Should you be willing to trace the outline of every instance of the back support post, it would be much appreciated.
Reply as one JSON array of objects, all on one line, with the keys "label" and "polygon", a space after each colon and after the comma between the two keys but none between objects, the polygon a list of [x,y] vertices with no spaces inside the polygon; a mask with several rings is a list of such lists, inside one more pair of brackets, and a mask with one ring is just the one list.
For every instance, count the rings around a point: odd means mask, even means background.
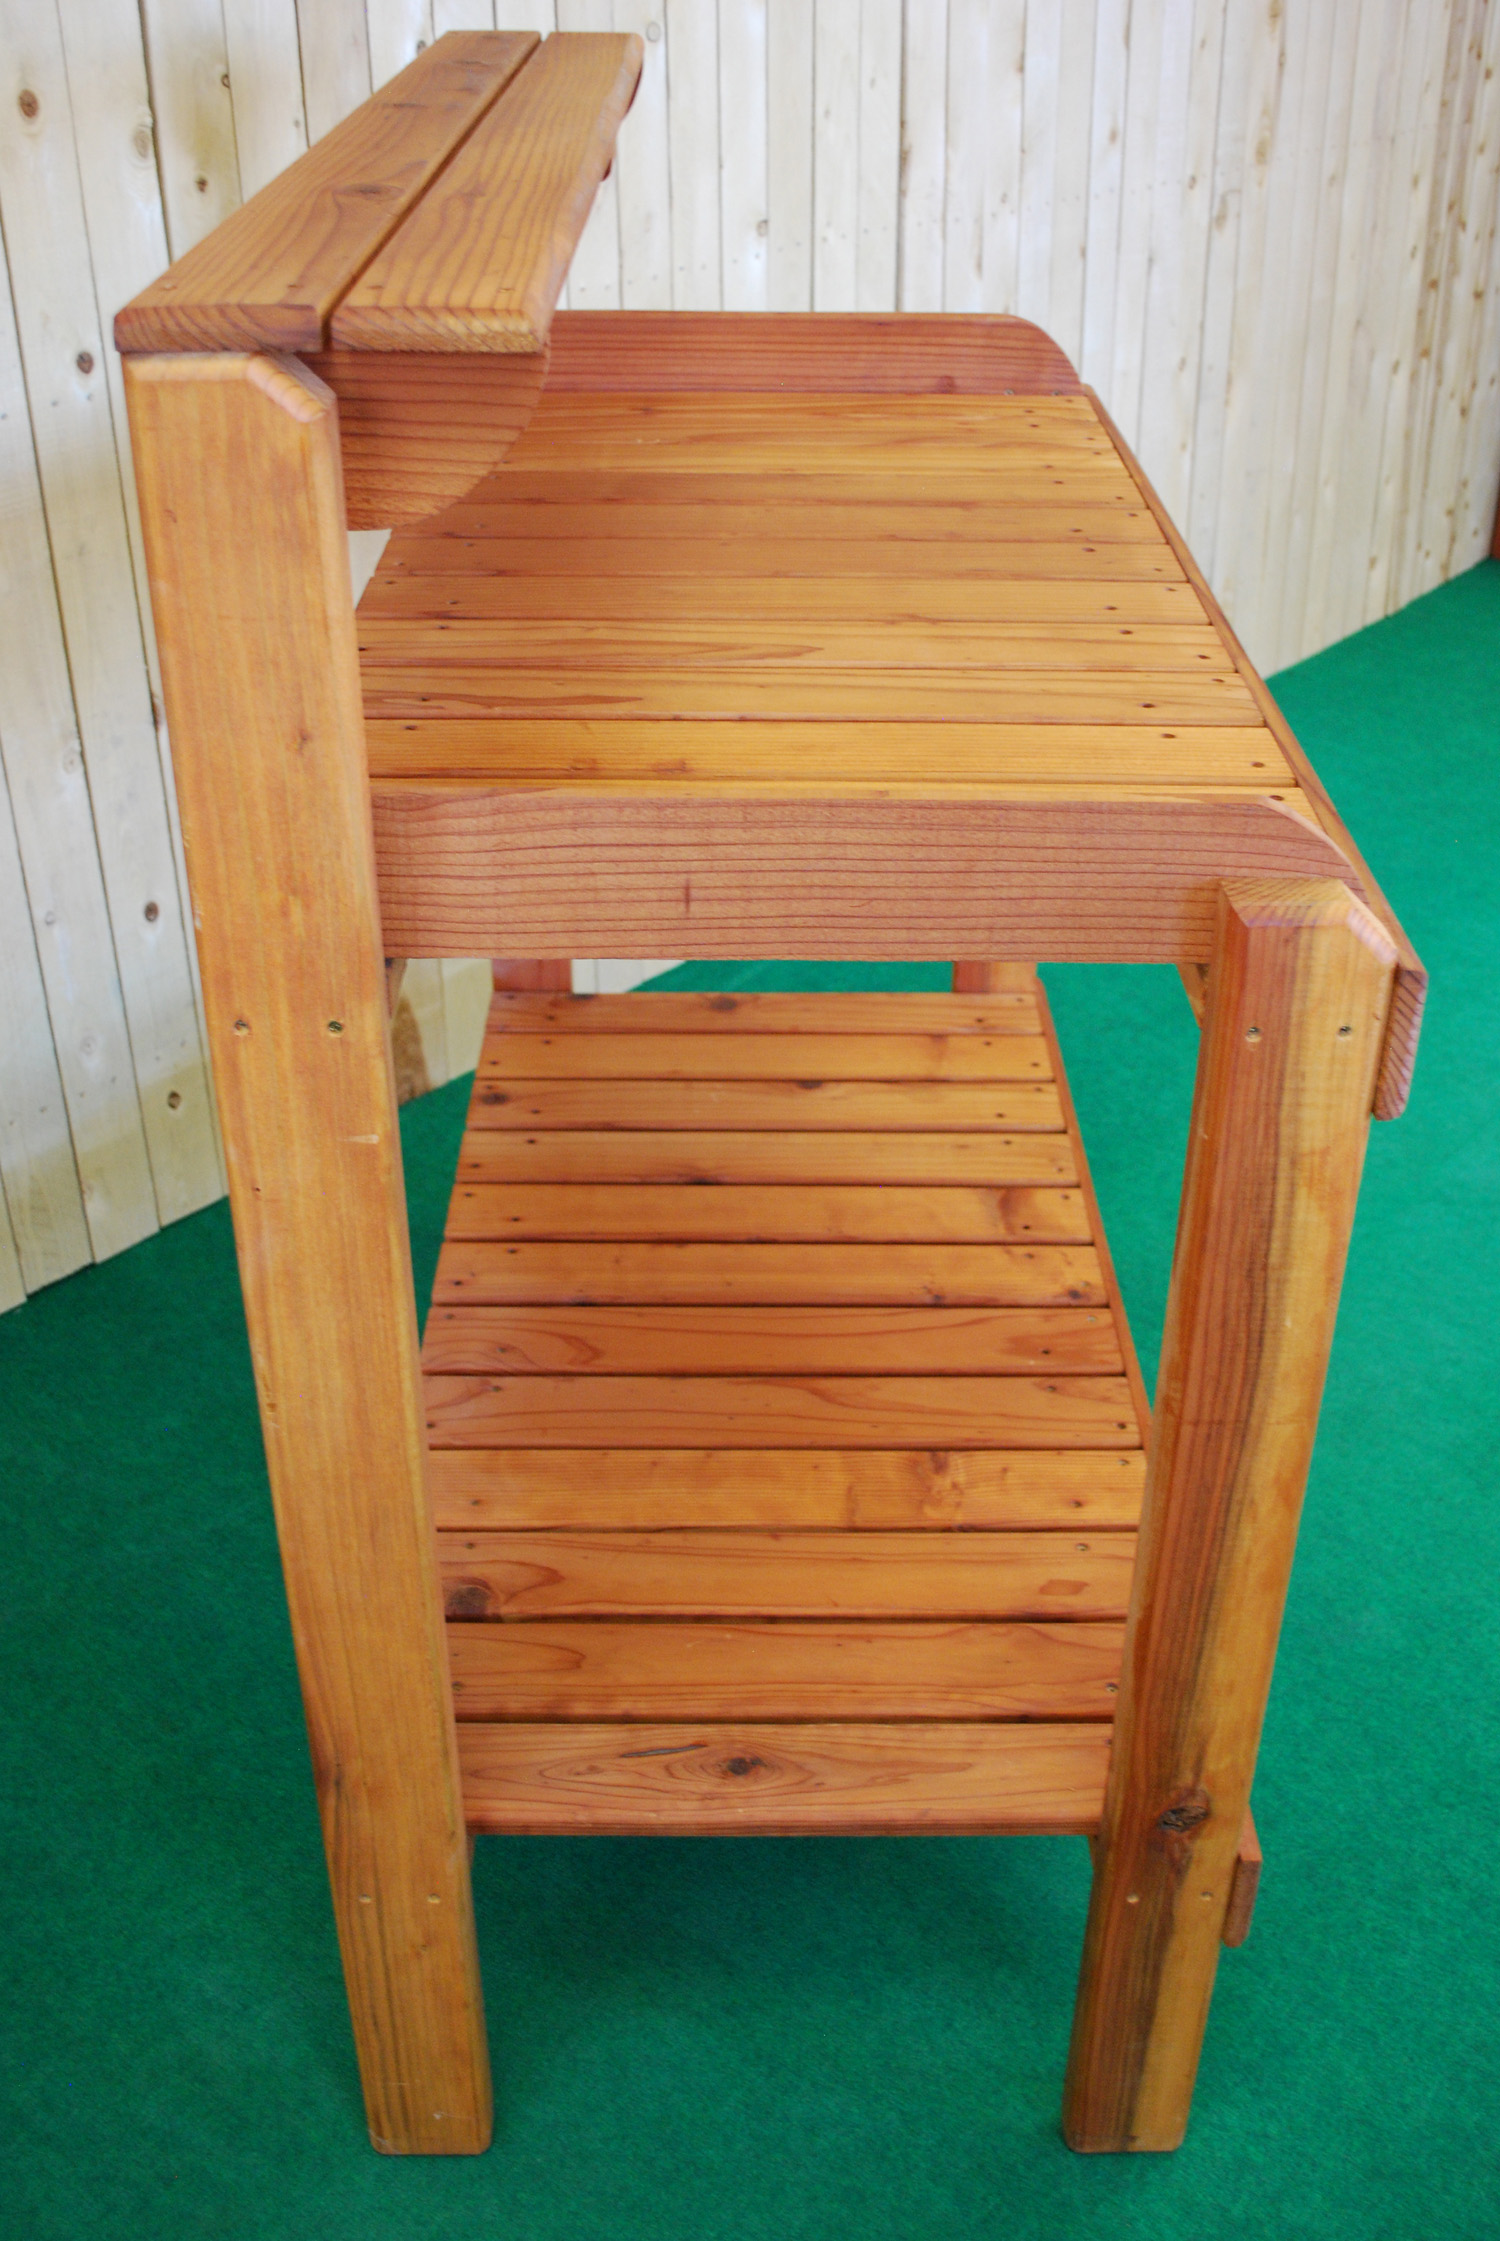
[{"label": "back support post", "polygon": [[1088,1920],[1065,2101],[1064,2135],[1080,2151],[1167,2150],[1183,2138],[1254,1768],[1355,1205],[1397,952],[1375,917],[1336,880],[1229,882],[1221,892],[1111,1765]]}]

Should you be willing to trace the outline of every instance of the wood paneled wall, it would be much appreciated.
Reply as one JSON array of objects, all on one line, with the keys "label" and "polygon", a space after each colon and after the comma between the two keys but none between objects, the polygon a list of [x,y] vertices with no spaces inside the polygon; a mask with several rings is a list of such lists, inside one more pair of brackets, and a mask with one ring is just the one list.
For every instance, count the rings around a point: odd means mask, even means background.
[{"label": "wood paneled wall", "polygon": [[[222,1177],[199,1029],[194,963],[110,322],[117,306],[443,30],[479,25],[637,29],[647,39],[645,78],[573,270],[574,305],[1021,311],[1057,336],[1137,445],[1258,661],[1273,670],[1391,610],[1486,552],[1500,476],[1500,0],[535,0],[0,0],[0,207],[8,278],[0,308],[0,1305],[216,1197]],[[462,964],[416,968],[408,982],[407,1058],[433,1081],[472,1062],[483,973]]]}]

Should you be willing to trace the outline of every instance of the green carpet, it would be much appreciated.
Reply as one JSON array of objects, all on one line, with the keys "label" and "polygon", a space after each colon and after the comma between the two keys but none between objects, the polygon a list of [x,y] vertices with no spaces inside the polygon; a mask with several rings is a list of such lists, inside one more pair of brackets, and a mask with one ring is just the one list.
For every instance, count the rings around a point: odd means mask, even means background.
[{"label": "green carpet", "polygon": [[[368,2149],[361,2119],[263,1473],[226,1214],[217,1207],[0,1319],[5,1625],[3,2187],[0,2224],[17,2241],[514,2237],[514,2241],[785,2241],[1233,2235],[1451,2241],[1500,2231],[1493,1829],[1497,1683],[1496,1036],[1500,567],[1488,565],[1279,680],[1280,696],[1423,953],[1435,983],[1409,1116],[1375,1133],[1255,1802],[1269,1863],[1252,1943],[1222,1964],[1189,2142],[1174,2159],[1074,2159],[1056,2121],[1088,1872],[1080,1841],[483,1841],[475,1876],[497,2075],[497,2144],[479,2161],[386,2161]],[[1196,1036],[1172,971],[1072,966],[1048,973],[1120,1272],[1148,1363],[1159,1331]],[[454,1084],[404,1115],[420,1274],[430,1275],[467,1087]],[[691,977],[743,985],[936,984],[935,972],[757,966]]]}]

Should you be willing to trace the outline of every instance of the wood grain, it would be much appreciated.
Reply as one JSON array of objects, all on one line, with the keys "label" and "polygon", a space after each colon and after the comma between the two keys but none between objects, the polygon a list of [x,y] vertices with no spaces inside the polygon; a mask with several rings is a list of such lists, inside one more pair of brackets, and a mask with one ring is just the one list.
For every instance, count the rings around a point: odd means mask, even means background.
[{"label": "wood grain", "polygon": [[646,1447],[880,1448],[1120,1448],[1139,1440],[1128,1386],[1122,1378],[1070,1375],[1040,1378],[1017,1375],[735,1376],[558,1375],[534,1373],[520,1376],[426,1377],[427,1421],[431,1447]]},{"label": "wood grain", "polygon": [[1052,1533],[790,1533],[653,1530],[649,1532],[536,1534],[519,1532],[438,1534],[438,1546],[449,1618],[492,1622],[529,1616],[706,1618],[734,1616],[1079,1619],[1123,1619],[1135,1552],[1134,1534],[1091,1533],[1085,1540]]},{"label": "wood grain", "polygon": [[1054,1189],[1002,1188],[784,1184],[477,1184],[461,1181],[450,1203],[446,1234],[452,1241],[528,1239],[861,1242],[1088,1242],[1093,1233],[1078,1192]]},{"label": "wood grain", "polygon": [[1143,1451],[711,1450],[502,1449],[438,1451],[429,1459],[435,1516],[442,1529],[741,1527],[856,1530],[947,1529],[1097,1530],[1135,1527],[1146,1472]]},{"label": "wood grain", "polygon": [[865,626],[966,622],[973,626],[1066,624],[1099,627],[1201,621],[1202,610],[1189,583],[1149,580],[1098,583],[1083,579],[871,577],[816,578],[662,576],[638,582],[627,576],[570,578],[451,573],[421,577],[401,566],[399,549],[383,563],[361,601],[361,618],[391,615],[543,618],[561,622],[595,619],[659,622],[664,615],[697,616],[704,631],[723,629],[728,618],[770,618],[810,630],[821,620],[852,621]]},{"label": "wood grain", "polygon": [[1038,1012],[1032,994],[1008,988],[979,1003],[942,994],[842,991],[832,994],[718,990],[653,990],[614,995],[500,993],[491,1007],[486,1036],[502,1039],[485,1048],[485,1063],[503,1067],[513,1034],[671,1035],[863,1037],[887,1032],[897,1019],[901,1034],[926,1036],[1038,1034]]},{"label": "wood grain", "polygon": [[774,1130],[539,1129],[532,1134],[497,1129],[471,1129],[462,1139],[457,1176],[464,1184],[524,1182],[575,1183],[781,1183],[794,1181],[839,1184],[987,1185],[1070,1184],[1076,1181],[1076,1163],[1068,1137],[1060,1133],[961,1135],[880,1130],[862,1133]]},{"label": "wood grain", "polygon": [[489,2138],[489,2075],[425,1468],[414,1308],[369,827],[335,404],[323,385],[288,363],[231,355],[136,358],[128,368],[134,450],[198,929],[205,1003],[261,1417],[342,1951],[373,2139],[390,2151],[476,2152]]},{"label": "wood grain", "polygon": [[192,249],[116,315],[115,338],[120,351],[319,350],[334,307],[538,46],[534,33],[451,33],[434,44]]},{"label": "wood grain", "polygon": [[739,1243],[731,1255],[720,1244],[640,1242],[581,1245],[523,1241],[512,1243],[446,1243],[441,1251],[433,1298],[441,1304],[590,1304],[960,1306],[1016,1305],[1091,1306],[1103,1303],[1098,1257],[1090,1246]]},{"label": "wood grain", "polygon": [[441,178],[349,288],[331,322],[334,343],[361,350],[535,352],[547,341],[553,310],[640,74],[644,43],[635,35],[576,33],[551,36],[466,141]]},{"label": "wood grain", "polygon": [[1225,876],[1353,877],[1334,841],[1273,801],[1156,798],[1089,799],[1087,787],[1042,800],[809,797],[695,796],[682,788],[608,796],[577,786],[511,792],[398,787],[373,779],[376,851],[387,949],[407,955],[478,955],[516,947],[534,955],[743,957],[747,955],[1203,960],[1210,953],[1215,882]]},{"label": "wood grain", "polygon": [[793,1080],[651,1081],[526,1080],[478,1081],[468,1116],[470,1131],[657,1130],[665,1136],[705,1130],[778,1131],[1058,1131],[1062,1125],[1060,1102],[1051,1082],[984,1084],[968,1082],[866,1081],[811,1077]]},{"label": "wood grain", "polygon": [[1264,1863],[1262,1849],[1252,1814],[1247,1809],[1231,1877],[1229,1896],[1221,1932],[1221,1943],[1226,1947],[1237,1948],[1248,1942]]},{"label": "wood grain", "polygon": [[1022,319],[999,317],[763,313],[752,318],[723,312],[661,311],[592,312],[573,310],[555,315],[555,393],[768,391],[776,394],[833,389],[846,394],[955,394],[1078,395],[1082,386],[1065,356],[1041,329]]},{"label": "wood grain", "polygon": [[1070,2143],[1087,2150],[1171,2149],[1183,2134],[1249,1793],[1357,1190],[1397,954],[1381,924],[1338,883],[1240,883],[1224,889],[1200,1060],[1115,1745],[1080,1984],[1064,2122]]},{"label": "wood grain", "polygon": [[754,1374],[874,1374],[1116,1373],[1124,1367],[1113,1320],[1097,1309],[868,1309],[822,1306],[814,1308],[535,1307],[431,1309],[424,1332],[423,1363],[429,1373]]},{"label": "wood grain", "polygon": [[735,1035],[655,1029],[648,995],[638,1027],[630,1034],[533,1033],[517,1028],[483,1046],[477,1080],[542,1080],[645,1081],[669,1083],[804,1079],[814,1074],[828,1081],[1035,1083],[1050,1076],[1048,1053],[1039,1033],[961,1033],[774,1031]]},{"label": "wood grain", "polygon": [[469,1827],[496,1833],[580,1833],[701,1835],[1087,1833],[1097,1825],[1108,1749],[1103,1723],[752,1724],[565,1725],[463,1723],[459,1735]]},{"label": "wood grain", "polygon": [[449,1626],[448,1636],[458,1720],[993,1720],[997,1719],[1108,1720],[1113,1713],[1123,1632],[1120,1622],[812,1622],[792,1620],[650,1624],[595,1620]]},{"label": "wood grain", "polygon": [[418,351],[392,355],[335,348],[306,352],[306,364],[337,396],[348,524],[351,529],[389,528],[423,520],[471,489],[503,459],[537,407],[547,375],[547,353],[477,357]]}]

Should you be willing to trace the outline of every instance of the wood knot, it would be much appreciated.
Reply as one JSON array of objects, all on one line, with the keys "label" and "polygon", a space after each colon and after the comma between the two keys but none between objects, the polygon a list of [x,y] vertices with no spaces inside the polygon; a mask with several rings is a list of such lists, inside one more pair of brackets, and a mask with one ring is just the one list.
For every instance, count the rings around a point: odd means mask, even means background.
[{"label": "wood knot", "polygon": [[722,1762],[722,1770],[731,1776],[743,1777],[763,1767],[765,1762],[757,1756],[737,1756]]},{"label": "wood knot", "polygon": [[488,1588],[481,1582],[454,1582],[446,1588],[444,1599],[445,1617],[454,1620],[486,1619],[490,1610],[490,1598]]},{"label": "wood knot", "polygon": [[1157,1825],[1161,1830],[1172,1833],[1183,1833],[1198,1826],[1208,1819],[1211,1811],[1211,1802],[1201,1789],[1196,1789],[1170,1804],[1159,1817]]}]

